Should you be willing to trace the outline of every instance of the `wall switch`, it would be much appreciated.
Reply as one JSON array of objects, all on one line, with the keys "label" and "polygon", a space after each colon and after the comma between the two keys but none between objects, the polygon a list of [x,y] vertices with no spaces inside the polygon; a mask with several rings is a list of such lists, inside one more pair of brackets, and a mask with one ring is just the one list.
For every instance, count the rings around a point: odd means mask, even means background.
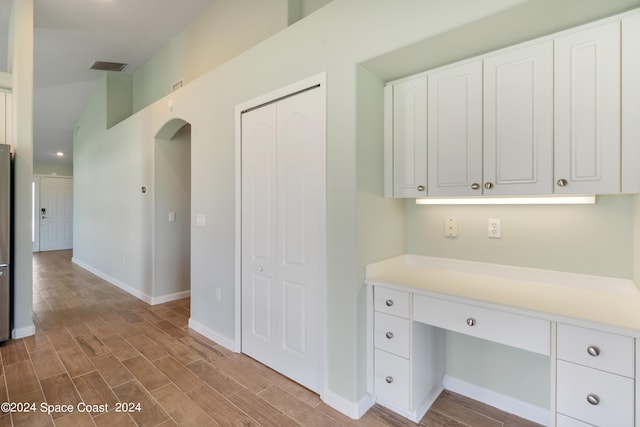
[{"label": "wall switch", "polygon": [[501,238],[501,220],[499,219],[488,219],[488,237],[497,239]]},{"label": "wall switch", "polygon": [[457,218],[453,217],[449,217],[445,219],[445,228],[444,232],[446,237],[457,237],[458,233],[458,225]]},{"label": "wall switch", "polygon": [[221,294],[221,289],[216,287],[215,296],[217,302],[221,302],[222,295]]},{"label": "wall switch", "polygon": [[168,217],[169,222],[171,223],[175,223],[176,221],[176,213],[174,212],[169,212]]},{"label": "wall switch", "polygon": [[196,217],[196,226],[201,227],[205,227],[206,225],[206,218],[204,214],[197,214]]}]

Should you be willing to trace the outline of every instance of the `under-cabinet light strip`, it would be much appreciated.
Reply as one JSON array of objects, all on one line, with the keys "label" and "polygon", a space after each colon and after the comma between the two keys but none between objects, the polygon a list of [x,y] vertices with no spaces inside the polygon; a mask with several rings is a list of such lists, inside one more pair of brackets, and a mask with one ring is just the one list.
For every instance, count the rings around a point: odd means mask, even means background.
[{"label": "under-cabinet light strip", "polygon": [[422,198],[416,199],[416,204],[435,205],[488,205],[492,204],[515,205],[548,204],[595,204],[595,195],[581,195],[579,196],[542,196],[520,197],[481,197],[459,198]]}]

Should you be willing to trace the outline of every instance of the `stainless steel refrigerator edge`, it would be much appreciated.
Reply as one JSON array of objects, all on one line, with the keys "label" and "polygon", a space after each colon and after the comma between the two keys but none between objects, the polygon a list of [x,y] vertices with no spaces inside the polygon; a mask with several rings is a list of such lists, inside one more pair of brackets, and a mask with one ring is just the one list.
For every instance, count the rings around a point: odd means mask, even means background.
[{"label": "stainless steel refrigerator edge", "polygon": [[10,239],[11,235],[11,154],[9,145],[0,144],[0,342],[4,341],[10,338],[10,314],[11,306],[10,283],[11,243]]}]

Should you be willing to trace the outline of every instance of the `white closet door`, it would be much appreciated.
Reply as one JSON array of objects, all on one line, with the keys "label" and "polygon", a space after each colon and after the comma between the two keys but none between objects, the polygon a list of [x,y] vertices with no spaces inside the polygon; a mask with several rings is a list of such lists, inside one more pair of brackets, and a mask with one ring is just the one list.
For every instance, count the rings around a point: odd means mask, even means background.
[{"label": "white closet door", "polygon": [[320,302],[324,279],[324,187],[325,175],[323,127],[319,89],[313,89],[244,114],[242,118],[243,192],[243,210],[242,347],[242,351],[312,390],[319,391],[321,382],[321,321]]},{"label": "white closet door", "polygon": [[276,235],[276,204],[273,196],[276,190],[276,105],[272,104],[242,115],[242,313],[242,351],[270,366],[276,362],[276,327],[273,323],[275,309]]}]

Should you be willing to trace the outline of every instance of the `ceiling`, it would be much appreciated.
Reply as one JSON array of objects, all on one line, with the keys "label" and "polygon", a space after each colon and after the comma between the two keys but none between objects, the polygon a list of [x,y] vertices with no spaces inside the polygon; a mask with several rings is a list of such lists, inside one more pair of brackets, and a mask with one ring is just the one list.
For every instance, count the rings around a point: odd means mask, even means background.
[{"label": "ceiling", "polygon": [[[88,69],[96,61],[121,62],[129,64],[124,72],[131,73],[144,63],[213,4],[217,0],[34,0],[34,136],[34,162],[72,164],[72,139],[73,129],[95,84],[105,72]],[[7,70],[7,30],[12,1],[21,0],[0,0],[0,70]],[[65,157],[57,157],[56,152],[63,152]]]}]

